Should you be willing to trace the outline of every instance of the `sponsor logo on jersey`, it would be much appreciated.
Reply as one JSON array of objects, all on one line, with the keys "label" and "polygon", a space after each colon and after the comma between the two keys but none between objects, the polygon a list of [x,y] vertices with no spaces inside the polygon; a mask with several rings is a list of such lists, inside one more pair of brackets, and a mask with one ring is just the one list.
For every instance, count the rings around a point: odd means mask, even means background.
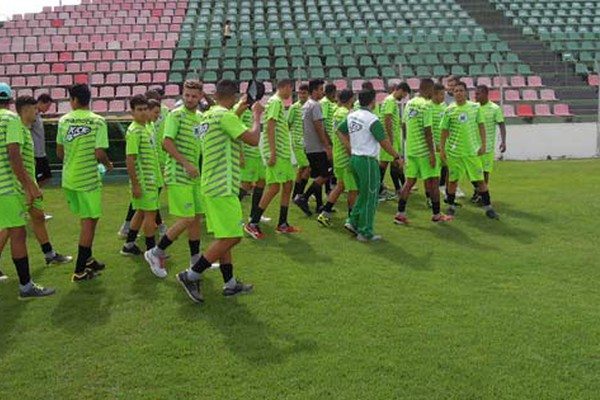
[{"label": "sponsor logo on jersey", "polygon": [[74,140],[79,137],[84,136],[88,134],[92,131],[92,128],[88,126],[75,125],[71,126],[70,126],[65,137],[66,142],[70,142]]},{"label": "sponsor logo on jersey", "polygon": [[458,117],[458,121],[462,124],[466,123],[468,120],[468,114],[466,113],[460,113]]}]

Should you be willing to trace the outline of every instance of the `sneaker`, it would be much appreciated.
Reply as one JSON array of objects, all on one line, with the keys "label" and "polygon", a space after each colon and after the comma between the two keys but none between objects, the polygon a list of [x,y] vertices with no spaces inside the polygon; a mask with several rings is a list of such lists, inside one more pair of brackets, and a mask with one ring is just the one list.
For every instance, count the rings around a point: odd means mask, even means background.
[{"label": "sneaker", "polygon": [[249,284],[245,284],[241,281],[237,281],[236,285],[232,288],[230,288],[226,286],[223,287],[223,295],[227,297],[233,296],[242,293],[248,293],[252,292],[253,288],[253,285]]},{"label": "sneaker", "polygon": [[394,223],[398,225],[409,225],[410,223],[410,222],[406,216],[407,215],[402,215],[398,213],[397,213],[394,218]]},{"label": "sneaker", "polygon": [[167,277],[167,272],[164,263],[164,258],[159,256],[154,255],[153,250],[149,250],[144,253],[144,258],[148,263],[150,267],[152,273],[157,277],[161,279]]},{"label": "sneaker", "polygon": [[450,215],[440,214],[436,216],[432,216],[432,217],[431,221],[435,223],[445,222],[449,222],[453,221],[454,217]]},{"label": "sneaker", "polygon": [[96,278],[100,275],[89,268],[87,268],[81,273],[74,273],[72,276],[72,282],[76,282],[92,280]]},{"label": "sneaker", "polygon": [[388,191],[386,190],[384,194],[386,201],[392,201],[398,199],[398,195],[394,192]]},{"label": "sneaker", "polygon": [[290,225],[286,223],[287,224],[282,224],[277,226],[276,231],[276,233],[283,234],[293,234],[298,233],[301,231],[299,229]]},{"label": "sneaker", "polygon": [[332,226],[331,219],[328,214],[324,213],[326,212],[321,212],[317,217],[317,222],[319,222],[322,226],[326,227],[330,227]]},{"label": "sneaker", "polygon": [[249,223],[244,225],[244,231],[251,237],[258,240],[262,239],[266,236],[261,231],[259,226],[251,223]]},{"label": "sneaker", "polygon": [[53,218],[53,216],[48,214],[44,214],[44,220],[47,221],[52,220]]},{"label": "sneaker", "polygon": [[312,212],[309,207],[308,202],[302,195],[298,195],[294,200],[294,204],[298,206],[305,214],[308,218],[312,216]]},{"label": "sneaker", "polygon": [[446,212],[446,215],[451,216],[453,217],[456,213],[456,209],[451,207],[449,207]]},{"label": "sneaker", "polygon": [[368,238],[365,236],[361,234],[358,234],[357,236],[357,240],[361,242],[365,242],[378,241],[382,240],[382,236],[380,235],[373,235],[372,237]]},{"label": "sneaker", "polygon": [[159,238],[161,238],[166,234],[168,230],[168,226],[167,225],[163,223],[158,226],[158,233]]},{"label": "sneaker", "polygon": [[86,268],[90,268],[93,272],[97,272],[101,271],[105,269],[105,264],[102,263],[98,261],[94,258],[92,256],[86,263]]},{"label": "sneaker", "polygon": [[480,202],[481,201],[481,197],[477,191],[476,190],[470,199],[470,202],[474,204],[476,204]]},{"label": "sneaker", "polygon": [[20,291],[19,296],[19,300],[27,300],[42,297],[46,297],[55,294],[55,289],[51,288],[45,288],[37,284],[33,284],[29,290],[25,291]]},{"label": "sneaker", "polygon": [[466,197],[466,194],[458,187],[457,186],[456,193],[456,197],[458,198],[462,198]]},{"label": "sneaker", "polygon": [[3,270],[0,270],[0,281],[3,281],[8,279],[8,276],[1,271]]},{"label": "sneaker", "polygon": [[177,280],[184,290],[189,298],[195,303],[203,303],[204,299],[200,289],[200,281],[193,281],[188,279],[187,275],[187,271],[184,271],[176,275]]},{"label": "sneaker", "polygon": [[118,236],[122,239],[126,239],[128,235],[129,231],[129,227],[124,223],[118,232]]},{"label": "sneaker", "polygon": [[485,214],[488,218],[498,220],[500,219],[498,214],[494,211],[496,210],[489,208],[491,209],[486,210]]},{"label": "sneaker", "polygon": [[347,219],[344,225],[344,228],[351,233],[356,236],[358,233],[357,229],[352,225],[349,219]]},{"label": "sneaker", "polygon": [[267,217],[263,216],[261,216],[260,222],[262,222],[267,223],[272,221],[272,218]]},{"label": "sneaker", "polygon": [[65,264],[69,263],[73,261],[73,257],[71,256],[67,256],[57,253],[55,253],[53,257],[49,257],[45,258],[46,264],[46,265],[57,264]]},{"label": "sneaker", "polygon": [[138,246],[134,244],[132,247],[123,246],[120,252],[121,255],[129,257],[134,256],[138,256],[142,254],[142,252]]}]

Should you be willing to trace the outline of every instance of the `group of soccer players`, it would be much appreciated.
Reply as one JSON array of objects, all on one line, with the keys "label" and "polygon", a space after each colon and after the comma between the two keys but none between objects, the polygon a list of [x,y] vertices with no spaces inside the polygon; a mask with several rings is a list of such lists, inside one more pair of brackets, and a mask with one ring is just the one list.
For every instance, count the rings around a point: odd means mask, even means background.
[{"label": "group of soccer players", "polygon": [[[349,90],[337,91],[335,85],[314,79],[297,87],[297,101],[286,110],[285,104],[294,94],[294,81],[280,80],[275,93],[263,105],[243,94],[240,99],[237,83],[224,79],[217,84],[214,100],[204,93],[202,83],[190,79],[183,84],[182,104],[170,112],[161,102],[160,90],[132,97],[129,102],[133,121],[126,132],[126,162],[131,198],[126,220],[119,232],[126,239],[120,253],[125,256],[143,255],[155,277],[166,278],[167,248],[186,231],[190,253],[189,267],[175,276],[192,302],[203,302],[200,281],[204,270],[218,266],[224,279],[223,294],[229,296],[252,291],[252,286],[234,278],[232,250],[246,233],[253,239],[265,238],[260,224],[271,220],[263,215],[275,197],[280,196],[277,234],[294,234],[301,231],[287,220],[291,201],[308,216],[313,216],[312,197],[319,224],[331,227],[331,215],[341,194],[347,192],[348,216],[343,226],[362,242],[380,240],[373,227],[378,202],[400,197],[394,223],[408,225],[407,202],[417,180],[423,180],[434,223],[451,221],[456,212],[457,182],[466,176],[476,189],[471,201],[483,204],[488,218],[498,218],[491,204],[488,183],[493,167],[497,124],[501,131],[500,151],[506,150],[506,133],[501,108],[488,100],[488,87],[477,86],[477,102],[469,102],[466,85],[451,76],[448,88],[430,79],[421,80],[418,96],[408,100],[412,90],[404,83],[393,85],[381,106],[371,83],[366,81],[357,95]],[[0,82],[0,219],[0,252],[10,238],[13,261],[19,275],[21,299],[52,295],[55,290],[32,283],[25,241],[25,213],[30,213],[35,233],[48,263],[69,263],[72,258],[55,253],[46,234],[41,191],[36,183],[30,126],[35,122],[37,100],[27,96],[16,98],[16,114],[10,111],[11,89]],[[102,174],[113,169],[106,152],[109,146],[106,119],[90,111],[91,92],[87,86],[79,83],[68,89],[72,111],[58,120],[57,155],[63,161],[62,186],[69,207],[80,219],[79,247],[72,281],[77,282],[95,279],[106,266],[91,255],[96,226],[102,214]],[[169,211],[178,220],[168,229],[159,213],[161,188],[166,187]],[[206,217],[206,227],[216,240],[201,253],[201,215]],[[249,219],[244,223],[241,200],[252,193]],[[396,192],[388,192],[382,182],[388,166]],[[445,187],[447,214],[441,214],[440,187]],[[145,237],[146,252],[141,251],[135,242],[141,231]],[[328,195],[323,202],[323,189]]]}]

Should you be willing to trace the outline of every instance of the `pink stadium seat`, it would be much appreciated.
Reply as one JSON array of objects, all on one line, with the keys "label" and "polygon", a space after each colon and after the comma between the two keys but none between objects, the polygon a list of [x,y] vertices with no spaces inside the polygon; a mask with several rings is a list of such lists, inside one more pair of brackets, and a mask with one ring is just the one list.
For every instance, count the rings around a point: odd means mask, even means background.
[{"label": "pink stadium seat", "polygon": [[154,61],[146,61],[142,62],[141,70],[144,71],[152,71],[156,70],[156,62]]},{"label": "pink stadium seat", "polygon": [[166,85],[165,90],[165,95],[168,96],[178,96],[180,93],[180,89],[178,85]]},{"label": "pink stadium seat", "polygon": [[147,87],[144,85],[137,85],[132,87],[132,95],[145,94],[147,90]]},{"label": "pink stadium seat", "polygon": [[92,103],[92,108],[94,112],[99,113],[104,113],[108,111],[108,105],[106,101],[102,100],[94,100]]},{"label": "pink stadium seat", "polygon": [[334,80],[333,82],[337,89],[339,91],[347,89],[347,81],[345,80]]},{"label": "pink stadium seat", "polygon": [[534,116],[533,112],[533,108],[532,105],[528,104],[518,104],[517,107],[517,115],[520,117],[532,117]]},{"label": "pink stadium seat", "polygon": [[66,72],[66,65],[62,63],[54,63],[56,64],[52,64],[51,71],[52,73],[57,74],[62,74]]},{"label": "pink stadium seat", "polygon": [[570,113],[569,106],[566,104],[557,104],[555,105],[554,106],[554,114],[557,116],[571,116],[574,115]]},{"label": "pink stadium seat", "polygon": [[37,74],[42,75],[49,74],[50,72],[50,65],[48,64],[38,64],[36,68],[36,70]]},{"label": "pink stadium seat", "polygon": [[37,87],[41,86],[41,77],[37,76],[31,76],[27,78],[27,86],[32,87]]},{"label": "pink stadium seat", "polygon": [[[211,95],[215,93],[216,89],[216,88],[215,84],[205,83],[203,86],[203,88],[204,92]],[[265,85],[266,87],[266,83],[268,82],[263,82]]]},{"label": "pink stadium seat", "polygon": [[52,87],[57,86],[58,82],[57,76],[55,75],[47,75],[43,77],[43,83],[42,85],[46,87]]},{"label": "pink stadium seat", "polygon": [[50,94],[53,99],[62,99],[66,98],[66,90],[63,88],[53,88],[50,90]]},{"label": "pink stadium seat", "polygon": [[526,86],[526,82],[524,77],[522,76],[512,76],[510,79],[510,85],[513,87],[517,88],[521,88]]},{"label": "pink stadium seat", "polygon": [[353,80],[352,83],[352,89],[354,92],[358,92],[362,89],[362,85],[364,81],[362,80]]},{"label": "pink stadium seat", "polygon": [[123,98],[123,97],[127,98],[131,97],[131,88],[128,86],[118,86],[116,90],[116,97],[119,98]]},{"label": "pink stadium seat", "polygon": [[540,96],[541,100],[546,101],[557,101],[558,99],[556,98],[554,90],[550,89],[542,89],[540,92]]},{"label": "pink stadium seat", "polygon": [[13,64],[7,66],[6,71],[7,75],[20,75],[21,72],[21,68],[19,64]]},{"label": "pink stadium seat", "polygon": [[122,83],[127,84],[131,84],[136,83],[136,75],[132,73],[126,73],[122,75]]},{"label": "pink stadium seat", "polygon": [[461,81],[467,85],[467,89],[472,89],[475,87],[474,84],[473,79],[470,77],[465,77],[461,78]]},{"label": "pink stadium seat", "polygon": [[70,103],[67,101],[61,101],[63,102],[58,102],[58,108],[57,113],[60,114],[65,114],[71,111],[70,107]]},{"label": "pink stadium seat", "polygon": [[523,100],[526,101],[538,101],[538,95],[536,90],[528,89],[523,91]]},{"label": "pink stadium seat", "polygon": [[381,93],[382,92],[376,94],[376,100],[378,104],[384,103],[383,102],[388,95],[389,94],[385,92]]},{"label": "pink stadium seat", "polygon": [[498,90],[490,90],[489,93],[489,100],[493,102],[500,102],[501,98],[501,92]]},{"label": "pink stadium seat", "polygon": [[598,86],[599,84],[599,79],[598,75],[590,75],[592,74],[588,75],[588,84],[591,86]]},{"label": "pink stadium seat", "polygon": [[77,84],[88,84],[88,75],[86,74],[77,74],[75,75],[74,76],[74,83]]},{"label": "pink stadium seat", "polygon": [[511,102],[515,102],[520,101],[520,95],[518,90],[506,90],[505,93],[505,100]]},{"label": "pink stadium seat", "polygon": [[161,71],[169,71],[170,69],[170,62],[165,60],[158,60],[156,64],[156,70]]},{"label": "pink stadium seat", "polygon": [[69,73],[79,73],[81,70],[81,65],[78,63],[68,63],[66,66],[66,72]]},{"label": "pink stadium seat", "polygon": [[24,77],[18,76],[20,77],[13,77],[11,81],[11,85],[14,87],[22,87],[26,86],[26,81],[25,77]]},{"label": "pink stadium seat", "polygon": [[158,72],[160,73],[155,73],[153,76],[153,81],[156,83],[166,83],[167,81],[167,73],[163,72]]},{"label": "pink stadium seat", "polygon": [[61,86],[69,86],[73,84],[73,79],[72,75],[59,75],[58,81],[58,85]]},{"label": "pink stadium seat", "polygon": [[111,73],[106,76],[106,84],[120,84],[121,82],[121,75],[117,73]]},{"label": "pink stadium seat", "polygon": [[477,84],[480,85],[484,85],[488,87],[492,87],[492,82],[490,78],[488,77],[479,77],[477,80]]},{"label": "pink stadium seat", "polygon": [[475,91],[470,91],[468,92],[469,98],[469,100],[475,102],[476,102],[476,95]]},{"label": "pink stadium seat", "polygon": [[109,86],[103,86],[105,87],[101,87],[99,91],[99,97],[102,98],[114,98],[115,96],[115,92],[113,87]]},{"label": "pink stadium seat", "polygon": [[112,64],[112,72],[123,72],[127,71],[127,70],[125,62],[117,61]]},{"label": "pink stadium seat", "polygon": [[[150,73],[140,73],[137,78],[137,82],[142,83],[151,83],[152,81],[152,77]],[[125,82],[125,74],[124,77],[124,83],[135,83],[135,79],[131,82]]]},{"label": "pink stadium seat", "polygon": [[379,79],[375,79],[371,80],[371,82],[373,85],[375,91],[384,91],[385,89],[385,88],[383,80]]},{"label": "pink stadium seat", "polygon": [[[240,93],[245,93],[247,89],[248,85],[249,84],[245,81],[240,83]],[[169,85],[172,86],[177,86],[175,85]],[[168,96],[168,95],[166,92],[165,94]]]},{"label": "pink stadium seat", "polygon": [[109,112],[116,112],[121,113],[126,111],[125,108],[125,104],[123,100],[114,100],[109,102]]},{"label": "pink stadium seat", "polygon": [[418,90],[420,85],[420,79],[416,78],[408,78],[406,82],[412,90]]},{"label": "pink stadium seat", "polygon": [[[265,89],[265,93],[273,93],[273,87],[271,82],[267,81],[265,83],[264,81]],[[212,84],[211,84],[213,92],[213,94],[215,90],[216,92],[216,86]]]},{"label": "pink stadium seat", "polygon": [[536,104],[534,108],[535,114],[537,116],[552,116],[551,109],[550,111],[550,106],[547,104]]},{"label": "pink stadium seat", "polygon": [[94,85],[103,85],[104,83],[104,74],[92,74],[91,77],[91,84]]},{"label": "pink stadium seat", "polygon": [[493,85],[494,87],[498,87],[502,86],[503,87],[507,87],[508,85],[508,79],[505,77],[494,77],[493,80]]},{"label": "pink stadium seat", "polygon": [[26,64],[21,66],[21,74],[28,75],[36,74],[35,73],[35,66],[32,64]]},{"label": "pink stadium seat", "polygon": [[528,79],[528,86],[533,87],[541,87],[543,86],[542,82],[542,78],[539,76],[529,76]]}]

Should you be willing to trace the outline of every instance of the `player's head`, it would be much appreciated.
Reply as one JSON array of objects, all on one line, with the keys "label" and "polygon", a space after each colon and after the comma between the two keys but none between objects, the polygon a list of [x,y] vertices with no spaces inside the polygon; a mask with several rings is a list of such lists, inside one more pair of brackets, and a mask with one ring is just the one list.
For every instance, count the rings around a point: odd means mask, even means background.
[{"label": "player's head", "polygon": [[149,122],[156,122],[158,119],[161,113],[161,102],[155,99],[148,99],[148,116]]},{"label": "player's head", "polygon": [[162,96],[158,90],[159,89],[154,88],[149,90],[145,93],[146,98],[150,100],[151,99],[158,100],[159,102],[162,100]]},{"label": "player's head", "polygon": [[298,99],[301,103],[305,103],[308,100],[309,96],[309,85],[307,84],[301,84],[298,89]]},{"label": "player's head", "polygon": [[189,110],[197,110],[199,104],[203,96],[203,87],[201,82],[197,80],[185,80],[183,87],[183,100],[185,107]]},{"label": "player's head", "polygon": [[430,99],[432,95],[434,83],[432,79],[428,78],[423,78],[425,79],[421,79],[419,87],[419,92],[421,96],[425,98]]},{"label": "player's head", "polygon": [[351,108],[355,100],[354,95],[352,91],[348,89],[344,89],[338,93],[338,105],[340,106],[344,106],[348,108]]},{"label": "player's head", "polygon": [[18,96],[15,103],[16,110],[20,117],[24,125],[29,126],[34,122],[35,122],[37,110],[37,101],[34,97],[30,96]]},{"label": "player's head", "polygon": [[7,84],[3,82],[0,82],[0,108],[8,108],[12,97],[12,92],[11,87]]},{"label": "player's head", "polygon": [[44,113],[48,112],[48,111],[54,102],[54,101],[50,95],[46,93],[43,93],[38,96],[37,100],[37,104],[38,112],[43,114]]},{"label": "player's head", "polygon": [[402,99],[410,95],[411,93],[411,89],[409,85],[405,82],[400,82],[402,83],[394,84],[393,86],[392,95],[397,99]]},{"label": "player's head", "polygon": [[325,96],[331,101],[335,101],[337,92],[337,88],[336,87],[333,83],[328,83],[330,84],[325,85],[324,89],[325,93]]},{"label": "player's head", "polygon": [[370,81],[363,81],[361,85],[361,90],[373,90],[374,92],[374,87],[372,82]]},{"label": "player's head", "polygon": [[90,103],[91,97],[91,92],[89,86],[86,84],[75,84],[69,88],[69,92],[70,104],[73,110],[85,108],[88,108]]},{"label": "player's head", "polygon": [[453,92],[456,103],[460,105],[460,104],[464,104],[465,101],[466,103],[467,97],[467,88],[466,83],[458,81],[454,87],[454,91]]},{"label": "player's head", "polygon": [[446,86],[448,94],[453,96],[454,88],[459,81],[458,77],[454,76],[455,75],[450,75],[447,80]]},{"label": "player's head", "polygon": [[143,94],[139,94],[132,97],[129,102],[130,107],[131,111],[134,121],[138,123],[145,124],[148,120],[148,100]]},{"label": "player's head", "polygon": [[485,85],[478,85],[476,88],[476,101],[480,103],[481,104],[486,104],[489,100],[489,88]]},{"label": "player's head", "polygon": [[358,97],[360,106],[368,109],[371,110],[373,109],[375,105],[376,93],[374,90],[364,89],[359,92],[359,93]]},{"label": "player's head", "polygon": [[281,99],[285,100],[290,98],[293,92],[293,81],[289,79],[283,79],[278,82],[277,87],[277,91]]},{"label": "player's head", "polygon": [[436,104],[440,104],[444,102],[445,94],[445,89],[444,85],[439,83],[435,83],[433,87],[433,92],[431,100]]},{"label": "player's head", "polygon": [[218,104],[230,110],[237,102],[238,98],[239,90],[238,86],[235,81],[224,79],[217,83],[216,88],[215,98]]},{"label": "player's head", "polygon": [[311,97],[316,100],[320,100],[323,96],[323,89],[324,81],[320,79],[314,79],[309,81],[309,88],[308,90]]}]

